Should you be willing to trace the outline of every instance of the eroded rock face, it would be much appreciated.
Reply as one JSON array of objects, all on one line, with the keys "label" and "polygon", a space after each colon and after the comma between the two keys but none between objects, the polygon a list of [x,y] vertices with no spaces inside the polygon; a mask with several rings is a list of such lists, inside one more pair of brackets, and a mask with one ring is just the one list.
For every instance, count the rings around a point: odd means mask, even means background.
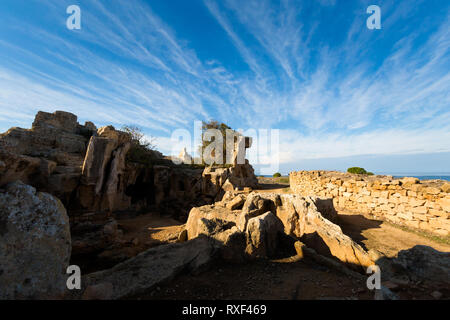
[{"label": "eroded rock face", "polygon": [[8,183],[13,181],[20,180],[26,183],[30,183],[30,177],[39,174],[41,166],[41,160],[37,158],[21,155],[9,152],[4,149],[0,147],[0,157],[2,164],[0,167],[0,185],[4,185]]},{"label": "eroded rock face", "polygon": [[186,225],[187,237],[190,240],[196,238],[201,234],[209,236],[219,232],[224,231],[236,225],[236,222],[238,217],[239,211],[234,212],[227,208],[211,205],[207,205],[200,207],[195,207],[191,209]]},{"label": "eroded rock face", "polygon": [[[253,192],[247,196],[241,210],[231,210],[224,201],[211,205],[191,209],[186,226],[187,233],[190,240],[201,234],[220,240],[220,234],[234,227],[240,232],[244,233],[246,237],[246,257],[264,257],[273,255],[276,250],[277,244],[276,233],[283,233],[294,238],[300,239],[307,245],[322,254],[334,257],[347,264],[356,268],[366,268],[374,263],[366,251],[349,237],[343,233],[340,227],[324,217],[317,207],[317,203],[323,203],[324,199],[313,197],[304,198],[298,195],[286,194],[257,193]],[[325,215],[334,218],[333,212],[327,206],[323,206],[325,210]],[[226,193],[225,198],[234,203],[233,193]]]},{"label": "eroded rock face", "polygon": [[36,116],[31,129],[12,128],[5,133],[0,134],[0,160],[5,163],[4,168],[0,168],[0,186],[19,180],[36,188],[40,191],[49,193],[59,198],[68,207],[78,185],[81,175],[81,168],[89,139],[96,129],[92,125],[84,126],[78,124],[76,116],[66,112],[58,111],[54,113],[39,112]]},{"label": "eroded rock face", "polygon": [[206,182],[210,182],[214,185],[217,193],[221,192],[240,190],[244,189],[245,187],[249,188],[253,188],[257,187],[258,183],[256,176],[255,176],[253,167],[248,163],[248,160],[245,160],[245,164],[237,164],[231,167],[225,168],[213,168],[209,167],[205,168],[202,175]]},{"label": "eroded rock face", "polygon": [[130,198],[125,196],[124,184],[121,180],[126,170],[126,165],[125,158],[131,146],[131,136],[127,133],[115,130],[112,126],[99,128],[96,136],[91,137],[83,164],[81,182],[84,187],[79,192],[81,205],[89,209],[94,208],[100,211],[108,211],[123,210],[131,206]]},{"label": "eroded rock face", "polygon": [[324,217],[315,204],[320,201],[315,197],[310,197],[302,198],[297,195],[280,195],[282,205],[277,208],[277,214],[283,222],[286,233],[295,236],[320,253],[326,254],[330,254],[345,263],[356,267],[360,266],[364,268],[374,264],[366,251],[349,237],[343,233],[340,227]]},{"label": "eroded rock face", "polygon": [[19,182],[15,182],[6,186],[4,190],[0,191],[0,299],[37,299],[56,298],[60,297],[66,286],[66,270],[68,266],[71,252],[71,239],[68,216],[64,207],[58,199],[48,194],[38,192],[32,187]]},{"label": "eroded rock face", "polygon": [[283,225],[279,219],[271,211],[264,214],[250,219],[246,228],[247,242],[246,253],[251,257],[259,258],[262,257],[272,257],[276,252],[278,244],[278,234],[283,232]]},{"label": "eroded rock face", "polygon": [[274,210],[274,202],[269,199],[262,198],[259,194],[250,194],[245,201],[240,215],[237,221],[237,227],[242,231],[246,231],[249,219],[256,217],[268,211]]},{"label": "eroded rock face", "polygon": [[252,168],[247,162],[228,168],[213,168],[199,169],[175,165],[156,151],[152,152],[153,159],[151,165],[126,161],[127,154],[132,146],[131,135],[109,126],[97,129],[93,123],[87,121],[85,125],[78,124],[76,115],[67,112],[57,111],[53,113],[39,112],[36,116],[31,129],[12,128],[0,136],[0,186],[18,180],[57,197],[63,202],[71,217],[92,212],[105,212],[136,211],[152,208],[162,209],[166,212],[171,213],[183,220],[192,206],[199,206],[219,200],[223,196],[224,190],[255,186],[257,181]]}]

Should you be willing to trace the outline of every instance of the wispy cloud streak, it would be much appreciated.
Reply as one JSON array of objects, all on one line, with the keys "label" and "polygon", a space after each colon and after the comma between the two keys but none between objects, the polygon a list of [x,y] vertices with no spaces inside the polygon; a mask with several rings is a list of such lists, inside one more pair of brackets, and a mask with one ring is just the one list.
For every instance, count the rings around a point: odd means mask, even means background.
[{"label": "wispy cloud streak", "polygon": [[[118,2],[87,1],[83,8],[83,30],[73,34],[64,29],[64,20],[55,16],[65,10],[65,2],[47,1],[48,14],[61,24],[57,32],[54,25],[41,25],[12,16],[7,18],[9,31],[27,40],[0,38],[0,129],[6,129],[9,124],[27,126],[37,110],[66,110],[76,113],[84,120],[93,120],[100,124],[137,124],[166,143],[172,129],[191,128],[194,120],[217,118],[236,128],[282,128],[281,161],[289,162],[296,158],[334,157],[362,154],[381,154],[449,151],[450,113],[450,35],[450,5],[442,3],[442,14],[418,27],[403,24],[420,10],[408,2],[383,1],[383,30],[371,32],[365,28],[365,0],[339,10],[341,4],[333,0],[310,2],[291,0],[274,1],[264,0],[205,0],[199,3],[217,25],[211,26],[221,43],[225,43],[239,55],[238,67],[197,52],[195,45],[182,38],[174,27],[162,20],[148,2],[134,0]],[[417,6],[426,4],[422,1],[416,1]]]}]

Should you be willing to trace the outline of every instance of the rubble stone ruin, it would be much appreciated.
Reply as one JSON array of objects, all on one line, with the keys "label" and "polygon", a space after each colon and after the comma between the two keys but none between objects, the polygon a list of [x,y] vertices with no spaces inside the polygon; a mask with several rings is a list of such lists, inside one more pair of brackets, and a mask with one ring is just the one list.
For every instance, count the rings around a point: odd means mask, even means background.
[{"label": "rubble stone ruin", "polygon": [[[238,136],[234,142],[230,164],[225,165],[191,166],[192,158],[184,148],[178,157],[184,163],[177,165],[157,151],[147,150],[144,157],[132,157],[135,146],[130,135],[111,126],[98,128],[92,123],[79,124],[76,115],[61,111],[52,113],[38,112],[30,129],[12,128],[0,136],[0,299],[118,299],[146,297],[158,287],[178,280],[181,275],[199,275],[217,271],[214,266],[244,269],[248,264],[255,270],[262,264],[271,269],[279,260],[284,269],[292,265],[303,272],[315,274],[324,268],[336,278],[336,294],[341,294],[341,282],[357,284],[366,283],[366,269],[377,264],[381,269],[384,283],[376,292],[360,291],[377,299],[397,299],[399,292],[390,291],[402,285],[402,294],[417,285],[426,290],[433,288],[433,297],[441,297],[449,286],[450,257],[448,252],[442,252],[426,246],[418,246],[398,252],[397,256],[388,256],[376,249],[368,249],[363,241],[348,234],[341,225],[340,210],[345,209],[385,217],[395,223],[399,221],[417,229],[428,229],[437,235],[448,236],[449,190],[446,184],[423,184],[408,179],[400,181],[386,177],[369,179],[324,172],[299,172],[290,174],[290,188],[263,188],[244,154],[252,144],[252,137]],[[82,271],[81,290],[68,290],[66,269],[70,265],[78,265]],[[278,284],[262,284],[265,293],[271,293]],[[213,275],[208,281],[217,291],[218,276]],[[227,282],[232,282],[238,275],[234,274]],[[275,279],[279,274],[270,274]]]}]

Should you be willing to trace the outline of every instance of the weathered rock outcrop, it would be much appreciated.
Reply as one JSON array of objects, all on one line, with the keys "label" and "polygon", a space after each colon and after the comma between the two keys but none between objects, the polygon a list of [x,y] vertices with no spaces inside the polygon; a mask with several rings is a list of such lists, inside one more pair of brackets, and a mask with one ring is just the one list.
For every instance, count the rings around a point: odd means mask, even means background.
[{"label": "weathered rock outcrop", "polygon": [[110,269],[86,275],[82,277],[82,289],[75,292],[68,292],[66,298],[71,299],[80,299],[83,295],[85,299],[118,299],[132,297],[147,292],[160,283],[170,280],[182,271],[193,272],[198,272],[209,265],[213,261],[217,249],[213,241],[206,238],[198,238],[194,240],[182,243],[164,245],[159,247],[153,248],[141,253],[135,257],[117,265]]},{"label": "weathered rock outcrop", "polygon": [[231,228],[236,225],[237,220],[240,213],[239,211],[233,211],[228,208],[212,205],[206,205],[201,207],[195,207],[191,209],[186,225],[187,235],[189,240],[197,237],[202,234],[209,236]]},{"label": "weathered rock outcrop", "polygon": [[56,198],[48,194],[38,192],[32,187],[19,182],[15,182],[7,185],[5,189],[0,191],[0,299],[37,299],[56,298],[60,297],[66,287],[66,270],[68,266],[71,252],[71,239],[68,216],[61,202]]},{"label": "weathered rock outcrop", "polygon": [[193,159],[188,153],[186,149],[187,148],[183,148],[179,154],[178,157],[179,161],[181,161],[181,163],[188,164],[192,164],[193,160]]},{"label": "weathered rock outcrop", "polygon": [[[319,211],[316,204],[321,204],[326,200],[313,197],[304,198],[297,195],[286,194],[257,193],[253,192],[247,196],[242,210],[231,210],[223,200],[215,204],[191,209],[186,226],[188,239],[192,239],[201,234],[206,235],[218,240],[221,233],[236,227],[236,231],[246,234],[246,257],[269,257],[275,253],[279,242],[277,234],[283,233],[293,238],[300,239],[310,247],[315,249],[318,253],[335,258],[352,267],[359,268],[366,268],[374,263],[366,251],[349,237],[343,233],[340,227],[329,220],[325,217],[335,218],[335,213],[328,206],[324,206],[324,215]],[[223,198],[234,200],[231,192],[227,193]],[[241,197],[245,194],[234,195]]]},{"label": "weathered rock outcrop", "polygon": [[202,175],[206,182],[206,183],[211,182],[216,188],[218,194],[221,191],[228,191],[241,190],[245,188],[253,188],[257,187],[258,183],[256,176],[255,176],[253,167],[248,163],[248,160],[245,160],[245,164],[238,164],[234,166],[223,168],[208,167],[204,170]]},{"label": "weathered rock outcrop", "polygon": [[91,123],[87,123],[83,126],[78,124],[76,116],[70,113],[59,111],[52,114],[40,111],[36,116],[31,129],[12,128],[5,133],[0,134],[0,161],[5,162],[5,166],[0,171],[0,186],[13,181],[19,180],[36,188],[40,191],[47,192],[59,198],[67,207],[75,195],[75,191],[78,186],[81,175],[81,168],[90,136],[95,133],[96,129]]},{"label": "weathered rock outcrop", "polygon": [[83,164],[81,180],[82,187],[79,191],[80,205],[88,209],[94,208],[94,210],[103,211],[105,210],[112,211],[123,209],[130,207],[130,202],[125,200],[127,200],[120,180],[124,174],[126,166],[125,158],[131,146],[131,136],[127,133],[115,130],[112,126],[108,126],[99,129],[96,136],[91,137]]},{"label": "weathered rock outcrop", "polygon": [[279,233],[283,232],[283,226],[280,220],[271,212],[268,212],[264,214],[253,218],[248,221],[248,224],[246,229],[247,241],[246,253],[251,257],[270,257],[275,255],[277,249]]},{"label": "weathered rock outcrop", "polygon": [[54,113],[38,112],[31,129],[12,128],[0,136],[0,186],[19,180],[36,188],[40,191],[47,192],[59,198],[68,210],[70,216],[93,212],[105,212],[138,211],[155,207],[168,213],[173,212],[176,216],[186,217],[191,207],[198,206],[213,202],[221,198],[225,190],[232,190],[255,186],[257,181],[252,168],[247,162],[226,168],[212,168],[200,169],[183,165],[177,166],[157,152],[153,150],[151,162],[145,163],[127,161],[127,154],[133,146],[131,136],[110,126],[97,129],[90,121],[83,125],[78,124],[76,116],[68,112],[57,111]]}]

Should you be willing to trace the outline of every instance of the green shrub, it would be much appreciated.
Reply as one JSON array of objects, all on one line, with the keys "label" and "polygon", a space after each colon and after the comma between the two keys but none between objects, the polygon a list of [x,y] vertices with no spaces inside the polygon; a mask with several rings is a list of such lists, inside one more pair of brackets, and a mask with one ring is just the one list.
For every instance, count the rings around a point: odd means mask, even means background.
[{"label": "green shrub", "polygon": [[281,175],[278,171],[277,173],[273,174],[273,177],[277,178],[282,176]]},{"label": "green shrub", "polygon": [[279,183],[289,184],[289,178],[287,177],[283,177],[285,178],[280,178],[279,181]]},{"label": "green shrub", "polygon": [[352,168],[348,168],[347,171],[348,173],[359,174],[368,174],[367,172],[364,168],[356,167],[350,167]]},{"label": "green shrub", "polygon": [[375,174],[371,172],[367,172],[367,175],[373,175]]}]

